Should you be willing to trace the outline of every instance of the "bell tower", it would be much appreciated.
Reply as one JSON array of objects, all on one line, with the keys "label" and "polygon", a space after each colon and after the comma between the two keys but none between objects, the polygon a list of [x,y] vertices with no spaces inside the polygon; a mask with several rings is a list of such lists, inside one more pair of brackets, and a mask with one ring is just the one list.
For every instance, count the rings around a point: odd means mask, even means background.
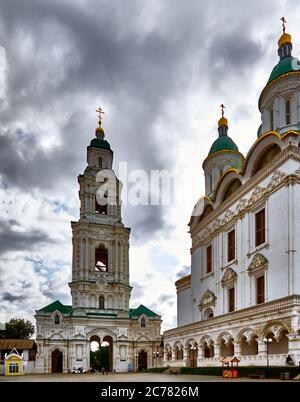
[{"label": "bell tower", "polygon": [[112,168],[113,162],[113,152],[102,128],[102,120],[103,110],[99,107],[96,111],[99,115],[99,124],[95,131],[95,137],[87,148],[87,166],[83,174],[78,176],[80,205],[80,217],[79,221],[71,223],[72,227],[73,256],[72,269],[72,280],[70,284],[74,314],[78,311],[82,316],[83,310],[88,314],[123,314],[129,311],[129,302],[131,290],[129,283],[129,243],[130,229],[124,227],[122,222],[120,197],[121,183],[116,176]]}]

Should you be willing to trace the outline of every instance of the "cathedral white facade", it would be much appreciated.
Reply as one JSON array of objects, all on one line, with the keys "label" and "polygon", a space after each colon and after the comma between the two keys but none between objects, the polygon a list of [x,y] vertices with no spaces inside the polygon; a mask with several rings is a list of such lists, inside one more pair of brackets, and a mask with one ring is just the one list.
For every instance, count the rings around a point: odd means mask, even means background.
[{"label": "cathedral white facade", "polygon": [[104,131],[101,125],[101,108],[99,114],[99,126],[96,130],[96,136],[87,148],[87,166],[83,174],[79,175],[80,219],[76,222],[72,222],[73,240],[72,280],[70,284],[73,305],[67,306],[57,301],[36,311],[36,337],[37,351],[35,371],[40,373],[59,372],[67,373],[79,368],[85,372],[91,369],[90,353],[91,343],[96,342],[100,345],[109,345],[109,362],[107,370],[117,372],[137,371],[159,365],[161,338],[161,317],[143,305],[133,309],[129,308],[131,289],[129,278],[129,243],[130,229],[122,224],[120,193],[121,185],[113,170],[113,153],[108,142],[104,138]]},{"label": "cathedral white facade", "polygon": [[223,110],[218,129],[218,136],[203,164],[206,193],[195,206],[189,225],[192,242],[191,253],[191,274],[176,281],[178,318],[178,327],[164,332],[164,364],[171,366],[220,366],[221,357],[237,356],[243,365],[265,366],[268,358],[270,365],[285,365],[288,353],[297,365],[300,360],[300,189],[300,62],[292,56],[292,38],[285,30],[278,43],[279,62],[274,68],[268,82],[262,92],[259,101],[262,123],[258,131],[258,137],[245,157],[238,150],[237,146],[228,135],[228,123]]}]

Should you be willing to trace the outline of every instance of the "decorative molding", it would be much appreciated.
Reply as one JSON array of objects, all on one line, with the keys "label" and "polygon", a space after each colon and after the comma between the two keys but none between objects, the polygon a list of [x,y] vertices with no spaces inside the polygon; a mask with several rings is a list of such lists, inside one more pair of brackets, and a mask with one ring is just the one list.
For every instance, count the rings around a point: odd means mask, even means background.
[{"label": "decorative molding", "polygon": [[300,168],[294,174],[288,175],[278,170],[275,170],[267,186],[264,188],[258,185],[254,189],[249,199],[241,198],[238,202],[234,211],[230,209],[225,210],[225,214],[223,218],[219,218],[221,211],[215,210],[212,214],[217,218],[211,222],[211,225],[205,225],[203,230],[194,235],[192,233],[192,249],[197,248],[200,244],[212,239],[213,236],[224,229],[224,227],[243,217],[246,213],[250,212],[253,207],[260,202],[267,199],[275,190],[284,185],[293,177],[297,176],[298,182],[300,179]]},{"label": "decorative molding", "polygon": [[253,258],[247,270],[248,274],[250,275],[259,270],[263,269],[263,270],[267,269],[268,265],[268,261],[266,257],[259,253],[257,253]]},{"label": "decorative molding", "polygon": [[225,271],[221,280],[222,286],[225,286],[232,282],[233,282],[237,279],[237,275],[235,271],[231,268],[228,267]]},{"label": "decorative molding", "polygon": [[261,111],[268,103],[269,103],[272,98],[279,95],[286,91],[291,90],[297,90],[299,87],[299,75],[294,73],[287,75],[284,77],[277,77],[281,79],[276,79],[267,85],[264,89],[261,95],[259,101],[259,105]]},{"label": "decorative molding", "polygon": [[233,196],[226,200],[220,205],[219,205],[206,217],[202,221],[191,228],[192,237],[199,233],[201,227],[205,227],[213,221],[224,212],[227,210],[230,205],[234,205],[240,199],[247,194],[260,183],[271,175],[277,169],[285,162],[290,159],[300,162],[300,148],[291,145],[287,145],[279,154],[275,156],[269,164],[263,168],[240,187]]},{"label": "decorative molding", "polygon": [[202,310],[207,307],[212,306],[214,306],[217,299],[217,298],[213,292],[209,290],[207,290],[201,298],[199,306],[199,309]]}]

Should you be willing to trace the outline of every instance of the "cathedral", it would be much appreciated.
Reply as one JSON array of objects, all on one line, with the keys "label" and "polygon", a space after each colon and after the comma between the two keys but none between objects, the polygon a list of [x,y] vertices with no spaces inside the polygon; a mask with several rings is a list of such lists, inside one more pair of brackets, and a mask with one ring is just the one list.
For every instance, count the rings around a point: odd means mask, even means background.
[{"label": "cathedral", "polygon": [[161,358],[161,316],[142,305],[136,308],[129,308],[131,289],[129,278],[129,243],[130,229],[123,225],[121,213],[121,184],[113,170],[113,152],[101,126],[102,109],[98,108],[100,126],[96,128],[95,137],[87,148],[87,166],[83,174],[79,175],[80,220],[71,223],[73,236],[72,280],[69,284],[72,298],[72,305],[64,305],[58,300],[36,311],[36,337],[37,351],[35,371],[39,373],[86,371],[93,369],[93,363],[90,359],[91,346],[93,343],[100,348],[104,347],[109,351],[105,370],[116,372],[136,371],[158,366]]},{"label": "cathedral", "polygon": [[196,204],[189,223],[191,239],[191,274],[176,281],[177,299],[177,327],[164,332],[164,364],[175,367],[220,366],[220,360],[224,357],[236,356],[243,366],[285,365],[288,354],[297,366],[300,358],[300,213],[300,61],[292,56],[292,37],[286,31],[283,17],[283,33],[278,42],[279,62],[274,68],[259,98],[258,104],[262,122],[257,133],[257,138],[245,157],[229,135],[229,124],[222,105],[222,116],[218,123],[218,137],[212,145],[203,165],[205,180],[205,194]]}]

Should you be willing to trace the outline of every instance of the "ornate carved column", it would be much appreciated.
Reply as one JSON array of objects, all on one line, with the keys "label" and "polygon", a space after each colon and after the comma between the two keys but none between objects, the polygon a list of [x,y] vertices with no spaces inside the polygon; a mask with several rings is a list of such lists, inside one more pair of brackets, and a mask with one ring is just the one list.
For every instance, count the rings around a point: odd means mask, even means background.
[{"label": "ornate carved column", "polygon": [[258,347],[258,356],[263,357],[265,357],[266,353],[266,345],[262,339],[257,339]]},{"label": "ornate carved column", "polygon": [[294,361],[296,365],[298,365],[300,361],[300,335],[297,333],[291,333],[286,335],[288,339],[288,354],[290,354]]},{"label": "ornate carved column", "polygon": [[235,341],[233,342],[234,348],[234,356],[238,357],[238,359],[241,355],[241,343],[239,341]]},{"label": "ornate carved column", "polygon": [[221,357],[220,349],[220,345],[219,343],[215,343],[217,344],[214,344],[214,358],[219,359],[220,361]]},{"label": "ornate carved column", "polygon": [[184,347],[184,352],[183,359],[184,365],[185,367],[189,367],[190,363],[189,352],[190,351],[189,347]]}]

